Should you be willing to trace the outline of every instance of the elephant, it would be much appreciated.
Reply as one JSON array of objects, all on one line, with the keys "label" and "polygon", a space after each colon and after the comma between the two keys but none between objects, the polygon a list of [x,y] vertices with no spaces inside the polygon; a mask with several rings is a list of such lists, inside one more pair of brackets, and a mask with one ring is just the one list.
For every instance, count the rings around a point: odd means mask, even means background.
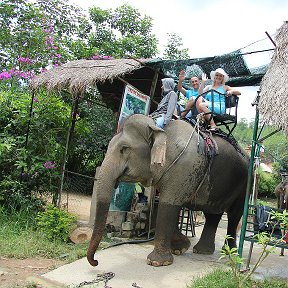
[{"label": "elephant", "polygon": [[280,209],[288,209],[288,179],[286,178],[278,184],[275,188],[274,193],[276,194],[277,200],[277,208]]},{"label": "elephant", "polygon": [[160,193],[156,222],[154,242],[154,250],[147,256],[147,264],[155,266],[165,266],[173,263],[173,254],[179,255],[185,252],[191,245],[189,238],[181,233],[178,228],[179,214],[182,207],[204,212],[205,222],[201,236],[197,244],[193,248],[193,253],[213,254],[215,250],[215,236],[218,225],[223,213],[227,213],[228,222],[227,227],[227,235],[233,237],[227,241],[230,247],[236,247],[236,229],[242,215],[245,199],[249,162],[249,158],[242,148],[237,149],[227,141],[218,136],[213,136],[218,148],[218,153],[211,162],[207,161],[207,155],[199,150],[197,129],[183,120],[172,120],[166,125],[164,130],[156,126],[151,117],[135,113],[125,120],[122,130],[111,139],[96,182],[96,214],[93,232],[87,252],[88,262],[93,266],[97,266],[99,262],[93,258],[105,230],[105,226],[113,189],[117,186],[119,181],[128,182],[139,182],[144,186],[154,186]]}]

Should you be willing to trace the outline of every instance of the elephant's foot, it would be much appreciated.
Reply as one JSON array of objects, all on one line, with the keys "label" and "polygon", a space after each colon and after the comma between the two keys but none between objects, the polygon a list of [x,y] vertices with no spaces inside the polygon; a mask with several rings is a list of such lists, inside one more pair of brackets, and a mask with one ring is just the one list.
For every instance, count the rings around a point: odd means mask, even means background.
[{"label": "elephant's foot", "polygon": [[201,242],[199,241],[193,248],[193,253],[208,255],[213,254],[215,250],[215,244],[213,243],[209,243]]},{"label": "elephant's foot", "polygon": [[174,234],[171,241],[171,252],[176,255],[180,255],[186,252],[189,248],[191,244],[187,236],[186,236],[179,232],[179,233]]},{"label": "elephant's foot", "polygon": [[147,264],[150,265],[158,267],[159,266],[167,266],[172,264],[173,262],[173,255],[169,251],[161,253],[161,254],[154,249],[148,256],[147,259]]}]

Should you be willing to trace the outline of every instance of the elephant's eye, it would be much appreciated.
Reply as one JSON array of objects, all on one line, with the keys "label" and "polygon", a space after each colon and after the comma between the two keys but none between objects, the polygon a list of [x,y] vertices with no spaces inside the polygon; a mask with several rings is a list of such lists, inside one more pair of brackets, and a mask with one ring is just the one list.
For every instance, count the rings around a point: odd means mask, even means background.
[{"label": "elephant's eye", "polygon": [[120,153],[122,154],[127,151],[128,151],[129,147],[128,145],[123,145],[120,149]]}]

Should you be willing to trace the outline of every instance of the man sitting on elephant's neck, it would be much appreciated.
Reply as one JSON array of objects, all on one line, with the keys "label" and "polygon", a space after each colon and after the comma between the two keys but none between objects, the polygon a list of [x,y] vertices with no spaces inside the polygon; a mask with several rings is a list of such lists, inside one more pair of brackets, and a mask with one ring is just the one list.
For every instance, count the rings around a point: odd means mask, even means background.
[{"label": "man sitting on elephant's neck", "polygon": [[177,97],[178,99],[176,92],[174,91],[175,85],[175,81],[171,78],[165,78],[161,80],[162,82],[162,99],[157,108],[151,115],[149,116],[153,118],[157,126],[163,129],[168,123],[172,118],[172,116],[175,110],[177,102]]}]

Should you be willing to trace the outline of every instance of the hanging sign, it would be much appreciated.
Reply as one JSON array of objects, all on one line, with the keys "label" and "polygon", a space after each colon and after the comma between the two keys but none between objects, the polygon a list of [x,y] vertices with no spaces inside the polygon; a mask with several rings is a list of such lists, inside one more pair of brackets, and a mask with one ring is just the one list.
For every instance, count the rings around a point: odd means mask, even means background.
[{"label": "hanging sign", "polygon": [[118,124],[117,132],[121,129],[126,118],[131,115],[136,114],[141,114],[148,115],[150,106],[150,97],[144,94],[131,85],[126,85],[124,92],[122,104],[119,117]]}]

